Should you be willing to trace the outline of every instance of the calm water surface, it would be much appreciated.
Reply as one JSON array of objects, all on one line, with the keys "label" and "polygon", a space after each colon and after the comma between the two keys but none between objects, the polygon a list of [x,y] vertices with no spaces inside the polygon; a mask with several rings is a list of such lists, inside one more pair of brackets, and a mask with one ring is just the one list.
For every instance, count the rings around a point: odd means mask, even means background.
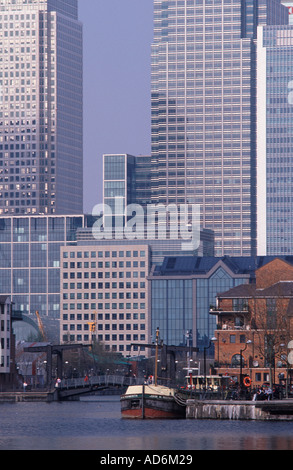
[{"label": "calm water surface", "polygon": [[284,423],[280,422],[261,422],[197,420],[153,420],[135,421],[121,419],[119,397],[111,396],[90,397],[79,402],[48,403],[24,403],[0,404],[0,450],[122,450],[126,451],[137,450],[286,450],[293,450],[293,422]]}]

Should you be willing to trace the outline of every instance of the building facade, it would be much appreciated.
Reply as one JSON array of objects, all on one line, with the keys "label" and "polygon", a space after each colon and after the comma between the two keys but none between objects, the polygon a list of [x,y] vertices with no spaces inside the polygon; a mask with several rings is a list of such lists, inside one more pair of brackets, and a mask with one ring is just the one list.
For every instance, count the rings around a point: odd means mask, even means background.
[{"label": "building facade", "polygon": [[0,218],[0,295],[10,295],[14,305],[14,313],[33,316],[36,321],[35,312],[39,311],[41,317],[47,317],[53,320],[59,319],[60,315],[60,246],[76,244],[76,235],[78,227],[84,227],[86,223],[85,215],[75,216],[43,216],[15,216]]},{"label": "building facade", "polygon": [[12,325],[12,306],[11,297],[0,295],[0,385],[1,391],[14,390],[19,386],[20,379],[18,376],[18,371],[16,365],[15,340]]},{"label": "building facade", "polygon": [[291,256],[290,261],[276,258],[261,268],[256,270],[256,284],[241,285],[225,292],[219,293],[217,297],[217,307],[211,313],[217,316],[217,328],[215,332],[215,368],[217,373],[231,375],[243,386],[243,380],[246,375],[252,380],[252,387],[264,385],[265,381],[271,384],[284,384],[290,368],[288,356],[292,348],[293,308],[293,260]]},{"label": "building facade", "polygon": [[78,214],[83,212],[83,147],[82,50],[82,27],[78,19],[77,0],[33,0],[29,2],[25,0],[0,0],[0,47],[1,51],[0,68],[0,215],[39,214]]},{"label": "building facade", "polygon": [[179,203],[201,204],[202,227],[215,230],[215,256],[247,256],[256,254],[256,49],[257,25],[288,24],[288,9],[276,0],[225,0],[221,2],[214,0],[194,1],[154,0],[154,37],[152,49],[152,196],[154,201],[166,204]]},{"label": "building facade", "polygon": [[257,151],[258,161],[258,251],[258,255],[284,255],[293,253],[293,230],[292,226],[293,204],[293,162],[292,158],[293,150],[293,83],[292,78],[293,56],[293,24],[281,27],[275,26],[258,27],[258,36],[257,58],[259,83],[257,104],[258,110],[258,147]]},{"label": "building facade", "polygon": [[289,24],[293,24],[293,1],[291,0],[282,0],[281,3],[288,8],[289,16]]},{"label": "building facade", "polygon": [[91,344],[95,341],[103,344],[106,350],[121,353],[126,356],[138,355],[139,350],[145,355],[144,348],[132,347],[131,343],[149,343],[149,329],[147,277],[150,270],[150,253],[149,246],[141,244],[136,246],[109,245],[66,247],[61,248],[61,294],[62,300],[60,322],[60,343],[75,342],[81,342],[85,344]]},{"label": "building facade", "polygon": [[0,295],[0,319],[1,323],[0,340],[0,383],[3,383],[1,378],[2,374],[6,375],[11,373],[11,363],[13,347],[12,336],[11,320],[12,314],[12,305],[10,297]]},{"label": "building facade", "polygon": [[[187,344],[187,334],[192,337],[192,345],[202,350],[209,345],[209,340],[213,337],[216,324],[215,318],[209,315],[209,310],[215,306],[217,293],[240,284],[253,282],[256,262],[255,258],[247,257],[240,258],[228,257],[219,258],[215,257],[169,257],[165,258],[164,263],[154,269],[149,277],[149,314],[151,318],[151,331],[153,336],[158,326],[160,330],[160,335],[166,344],[183,345]],[[211,348],[209,354],[213,353]]]},{"label": "building facade", "polygon": [[[166,344],[182,345],[187,344],[186,334],[192,337],[192,345],[201,351],[205,348],[209,347],[211,338],[214,337],[217,323],[215,315],[209,314],[217,310],[216,301],[218,294],[243,285],[254,286],[256,281],[255,271],[267,266],[275,257],[224,257],[220,258],[214,257],[169,257],[165,259],[163,264],[152,271],[149,277],[149,314],[151,318],[151,334],[154,335],[157,327],[160,327],[160,335]],[[293,257],[282,257],[282,261],[290,265],[293,261]],[[212,345],[206,352],[213,357],[214,351]]]},{"label": "building facade", "polygon": [[[125,223],[124,215],[126,207],[131,204],[137,204],[141,206],[145,209],[147,204],[151,203],[151,157],[142,155],[134,156],[127,154],[105,154],[103,157],[103,203],[110,207],[112,213],[116,218],[121,217],[121,223],[123,227]],[[115,223],[113,220],[113,227]]]}]

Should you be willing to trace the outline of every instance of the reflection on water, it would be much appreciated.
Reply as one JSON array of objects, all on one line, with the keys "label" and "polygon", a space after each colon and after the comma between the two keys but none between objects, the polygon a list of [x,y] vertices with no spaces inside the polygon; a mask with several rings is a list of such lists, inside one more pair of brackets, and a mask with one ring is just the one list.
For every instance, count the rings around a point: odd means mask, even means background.
[{"label": "reflection on water", "polygon": [[0,450],[22,449],[33,450],[130,450],[180,450],[184,451],[193,450],[293,450],[293,439],[292,430],[293,422],[262,422],[197,420],[154,420],[136,421],[121,419],[119,397],[90,397],[79,402],[57,403],[30,403],[0,404]]}]

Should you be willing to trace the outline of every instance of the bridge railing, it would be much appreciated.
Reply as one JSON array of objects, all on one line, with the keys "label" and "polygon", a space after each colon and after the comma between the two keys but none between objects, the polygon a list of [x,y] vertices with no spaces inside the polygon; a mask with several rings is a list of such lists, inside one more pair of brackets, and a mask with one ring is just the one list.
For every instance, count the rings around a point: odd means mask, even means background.
[{"label": "bridge railing", "polygon": [[67,378],[63,379],[58,383],[56,382],[55,386],[59,388],[65,389],[72,388],[78,388],[94,386],[123,386],[138,385],[143,383],[144,379],[142,378],[129,377],[112,375],[101,375],[97,376],[78,378],[70,378],[72,379]]}]

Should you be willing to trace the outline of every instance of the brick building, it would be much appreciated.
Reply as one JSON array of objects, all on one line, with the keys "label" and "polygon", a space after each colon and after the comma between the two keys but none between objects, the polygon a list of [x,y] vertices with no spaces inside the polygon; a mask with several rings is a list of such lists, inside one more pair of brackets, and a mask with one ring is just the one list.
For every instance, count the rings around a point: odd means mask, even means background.
[{"label": "brick building", "polygon": [[293,336],[293,263],[277,258],[256,270],[256,282],[252,284],[240,285],[225,292],[217,295],[217,307],[210,310],[210,314],[217,315],[217,328],[215,332],[215,366],[217,373],[230,375],[236,377],[238,381],[246,375],[250,377],[253,386],[261,385],[265,382],[278,384],[284,378],[291,376],[290,365],[288,361],[288,346]]}]

